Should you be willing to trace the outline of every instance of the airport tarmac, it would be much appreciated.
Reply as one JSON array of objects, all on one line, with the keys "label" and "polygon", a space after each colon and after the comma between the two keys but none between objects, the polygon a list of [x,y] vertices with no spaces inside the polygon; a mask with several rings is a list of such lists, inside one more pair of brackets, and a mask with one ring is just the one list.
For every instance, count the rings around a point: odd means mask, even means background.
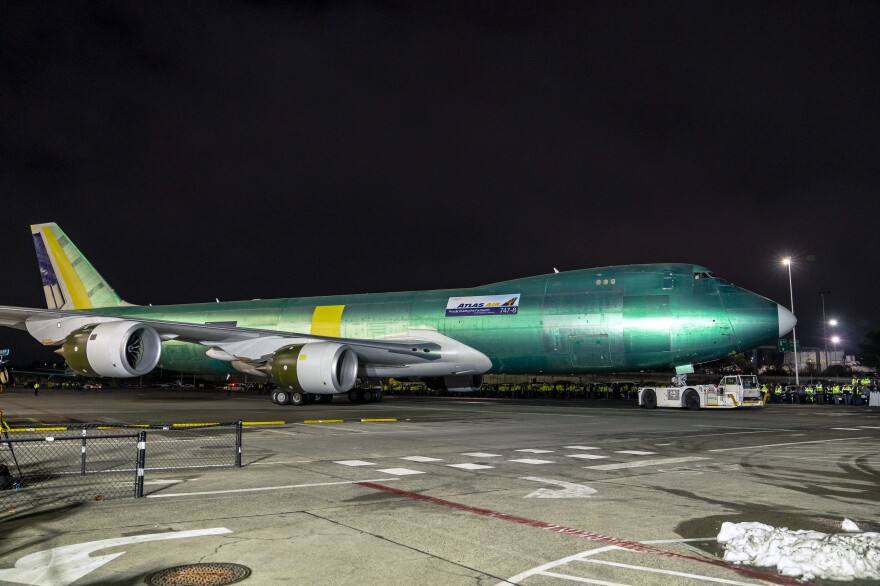
[{"label": "airport tarmac", "polygon": [[19,388],[0,394],[0,408],[12,426],[64,423],[154,423],[216,421],[282,422],[245,428],[242,469],[191,469],[147,474],[144,499],[111,500],[4,513],[0,518],[0,584],[143,584],[147,575],[172,566],[209,562],[241,563],[253,572],[242,584],[374,584],[491,585],[511,583],[533,586],[576,584],[801,584],[770,571],[721,563],[715,538],[723,521],[753,521],[792,528],[837,533],[844,518],[852,519],[864,530],[880,530],[880,414],[877,409],[803,405],[770,405],[763,409],[724,411],[645,410],[629,404],[606,402],[388,398],[381,403],[351,404],[342,397],[327,405],[275,406],[268,397],[219,391],[152,389],[33,392]]}]

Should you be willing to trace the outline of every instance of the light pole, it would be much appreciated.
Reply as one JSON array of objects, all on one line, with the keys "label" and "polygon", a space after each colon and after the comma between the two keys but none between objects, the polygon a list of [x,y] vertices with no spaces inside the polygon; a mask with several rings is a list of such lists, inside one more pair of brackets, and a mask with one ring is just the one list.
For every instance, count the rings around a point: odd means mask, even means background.
[{"label": "light pole", "polygon": [[[796,339],[795,327],[792,328],[794,351],[795,379],[795,383],[798,387],[799,385],[798,349]],[[792,261],[790,257],[785,257],[782,262],[788,269],[790,287],[791,309],[792,314],[794,314],[793,299],[793,291],[792,280],[791,265]]]},{"label": "light pole", "polygon": [[[839,336],[836,335],[831,338],[831,340],[834,346],[834,353],[836,356],[836,349],[841,340]],[[834,321],[836,320],[831,320]]]},{"label": "light pole", "polygon": [[822,305],[823,321],[823,334],[824,346],[825,368],[827,369],[829,365],[828,363],[827,340],[828,342],[827,329],[827,323],[825,313],[825,295],[830,294],[831,290],[827,291],[820,291],[819,294],[821,298]]}]

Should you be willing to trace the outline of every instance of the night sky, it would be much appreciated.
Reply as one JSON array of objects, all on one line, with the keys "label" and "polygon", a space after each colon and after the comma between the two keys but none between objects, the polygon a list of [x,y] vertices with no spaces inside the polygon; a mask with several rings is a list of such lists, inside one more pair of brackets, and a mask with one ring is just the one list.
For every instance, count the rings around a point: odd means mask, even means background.
[{"label": "night sky", "polygon": [[[0,304],[45,307],[28,224],[55,220],[124,299],[137,304],[158,304],[471,286],[560,270],[645,262],[691,262],[707,266],[719,276],[789,306],[788,273],[778,260],[791,253],[798,338],[807,344],[822,345],[821,290],[849,354],[868,330],[880,330],[880,236],[880,5],[876,2],[787,2],[362,3],[6,2],[0,3],[0,248],[3,264]],[[44,356],[35,340],[0,330],[0,347],[12,346],[18,358]]]}]

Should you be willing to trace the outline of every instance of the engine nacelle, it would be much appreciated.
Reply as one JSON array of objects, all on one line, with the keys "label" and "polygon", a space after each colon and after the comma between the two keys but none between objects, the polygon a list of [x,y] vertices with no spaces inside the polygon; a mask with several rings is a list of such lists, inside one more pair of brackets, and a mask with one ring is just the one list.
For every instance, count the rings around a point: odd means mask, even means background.
[{"label": "engine nacelle", "polygon": [[358,369],[358,358],[356,352],[351,348],[342,344],[331,342],[316,342],[305,344],[298,344],[284,347],[274,352],[270,365],[271,379],[283,389],[316,394],[336,394],[348,392],[355,385]]},{"label": "engine nacelle", "polygon": [[74,372],[87,376],[100,376],[130,378],[148,373],[158,364],[161,354],[161,339],[157,332],[151,327],[135,321],[113,321],[86,327],[71,333],[65,340],[59,352]]},{"label": "engine nacelle", "polygon": [[474,392],[480,389],[483,379],[482,375],[450,375],[450,376],[426,378],[425,382],[430,388],[438,390],[444,390],[454,392]]}]

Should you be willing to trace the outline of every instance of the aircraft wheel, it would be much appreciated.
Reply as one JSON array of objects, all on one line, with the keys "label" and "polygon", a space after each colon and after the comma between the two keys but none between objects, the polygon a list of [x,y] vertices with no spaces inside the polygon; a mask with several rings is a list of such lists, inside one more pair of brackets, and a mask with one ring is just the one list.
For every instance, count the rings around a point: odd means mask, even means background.
[{"label": "aircraft wheel", "polygon": [[379,402],[383,400],[383,395],[382,391],[377,389],[373,391],[373,399],[375,402]]},{"label": "aircraft wheel", "polygon": [[698,410],[700,407],[700,399],[696,391],[690,390],[685,393],[684,400],[685,407],[689,410]]},{"label": "aircraft wheel", "polygon": [[288,404],[290,400],[290,396],[287,392],[283,391],[278,391],[274,393],[273,399],[277,405],[284,405]]},{"label": "aircraft wheel", "polygon": [[650,389],[644,391],[642,398],[642,406],[648,409],[656,408],[657,404],[657,400],[656,395],[654,390]]},{"label": "aircraft wheel", "polygon": [[349,401],[353,403],[359,402],[361,399],[357,390],[351,390],[348,394]]},{"label": "aircraft wheel", "polygon": [[295,391],[290,394],[290,404],[297,406],[301,406],[305,404],[307,400],[306,394],[300,391]]},{"label": "aircraft wheel", "polygon": [[324,404],[329,403],[333,400],[333,395],[325,394],[321,394],[323,395],[318,395],[318,402]]},{"label": "aircraft wheel", "polygon": [[367,402],[371,402],[375,400],[375,396],[374,393],[375,392],[370,389],[366,389],[362,391],[363,401]]},{"label": "aircraft wheel", "polygon": [[305,404],[311,404],[318,401],[318,395],[312,394],[305,394]]}]

